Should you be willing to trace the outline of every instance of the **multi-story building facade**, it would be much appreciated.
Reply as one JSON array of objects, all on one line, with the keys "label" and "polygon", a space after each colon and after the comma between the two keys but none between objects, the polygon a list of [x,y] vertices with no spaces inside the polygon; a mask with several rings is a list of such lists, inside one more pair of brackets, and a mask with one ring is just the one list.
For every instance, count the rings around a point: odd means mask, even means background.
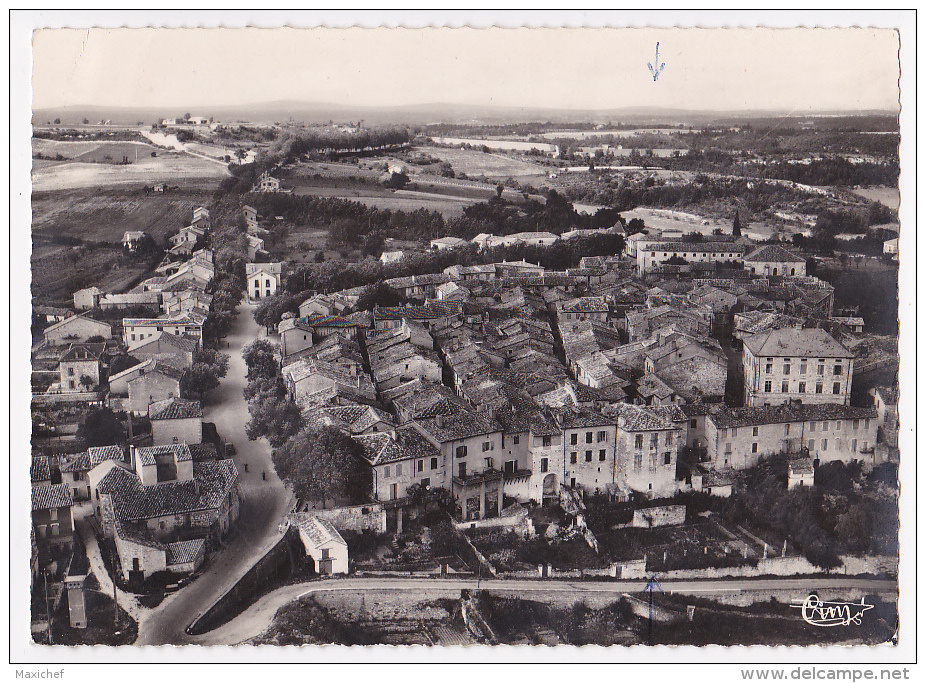
[{"label": "multi-story building facade", "polygon": [[793,402],[801,402],[807,404],[848,404],[851,391],[854,355],[823,329],[798,327],[768,330],[745,338],[743,346],[745,397],[747,406],[775,405]]},{"label": "multi-story building facade", "polygon": [[637,272],[641,275],[659,268],[664,262],[674,257],[680,258],[689,263],[743,263],[745,248],[742,244],[730,242],[655,242],[638,244],[636,251]]},{"label": "multi-story building facade", "polygon": [[415,420],[411,424],[439,449],[450,471],[451,492],[460,505],[463,519],[470,520],[496,516],[503,505],[503,473],[499,466],[499,458],[503,452],[504,435],[502,425],[491,415],[486,413],[464,412],[452,416],[438,415],[432,418]]},{"label": "multi-story building facade", "polygon": [[845,405],[810,405],[793,404],[788,405],[735,408],[719,406],[706,414],[704,421],[708,466],[718,469],[743,469],[754,466],[762,456],[783,452],[796,454],[804,452],[815,461],[824,462],[839,460],[846,462],[859,460],[873,465],[878,423],[876,410],[872,408],[858,408]]},{"label": "multi-story building facade", "polygon": [[641,492],[651,497],[672,496],[678,488],[676,480],[677,451],[682,444],[680,429],[675,423],[651,410],[628,404],[615,405],[616,413],[611,419],[616,421],[615,473],[614,480],[620,490]]},{"label": "multi-story building facade", "polygon": [[615,456],[616,436],[616,427],[614,418],[593,411],[581,410],[569,410],[556,414],[563,436],[563,483],[570,488],[578,488],[587,493],[604,493],[616,480],[616,460]]}]

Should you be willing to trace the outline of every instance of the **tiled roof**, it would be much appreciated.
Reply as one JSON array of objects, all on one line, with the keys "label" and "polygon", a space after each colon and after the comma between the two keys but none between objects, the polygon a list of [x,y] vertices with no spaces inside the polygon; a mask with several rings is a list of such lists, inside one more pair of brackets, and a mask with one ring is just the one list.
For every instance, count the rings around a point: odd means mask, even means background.
[{"label": "tiled roof", "polygon": [[800,474],[807,474],[815,472],[814,471],[813,459],[809,458],[797,458],[789,460],[788,465],[789,473]]},{"label": "tiled roof", "polygon": [[177,462],[187,461],[192,460],[192,455],[188,446],[186,443],[171,444],[140,448],[136,449],[136,456],[138,460],[143,466],[156,465],[156,456],[160,455],[171,454]]},{"label": "tiled roof", "polygon": [[[443,443],[503,431],[502,425],[495,419],[481,413],[463,411],[443,417],[439,416],[432,418],[420,418],[416,422],[439,443]],[[438,424],[439,420],[443,424]]]},{"label": "tiled roof", "polygon": [[307,513],[297,513],[291,517],[293,522],[316,548],[330,542],[335,542],[345,546],[347,545],[343,538],[337,530],[329,521]]},{"label": "tiled roof", "polygon": [[144,373],[129,382],[131,383],[143,380],[151,374],[160,374],[174,380],[179,381],[183,374],[183,370],[167,362],[163,359],[154,359]]},{"label": "tiled roof", "polygon": [[70,489],[65,484],[55,484],[53,485],[43,485],[32,488],[32,510],[43,510],[55,508],[68,507],[72,505],[73,501]]},{"label": "tiled roof", "polygon": [[644,398],[655,397],[662,399],[668,398],[676,392],[657,375],[653,373],[646,373],[639,381],[637,388],[637,393]]},{"label": "tiled roof", "polygon": [[175,317],[149,318],[123,318],[122,322],[123,327],[132,326],[152,326],[175,325],[190,325],[194,326],[203,324],[202,320],[195,317],[187,311],[182,314]]},{"label": "tiled roof", "polygon": [[727,364],[701,357],[694,357],[668,366],[657,372],[658,377],[689,401],[696,395],[711,396],[724,396],[727,377]]},{"label": "tiled roof", "polygon": [[879,386],[875,388],[880,395],[883,402],[889,405],[896,405],[898,402],[898,389],[895,387],[889,387]]},{"label": "tiled roof", "polygon": [[85,472],[91,470],[91,462],[88,453],[84,452],[75,455],[75,456],[66,460],[62,459],[58,469],[63,473],[72,473]]},{"label": "tiled roof", "polygon": [[613,418],[594,411],[567,407],[553,411],[560,417],[563,429],[573,429],[591,427],[614,425],[615,422]]},{"label": "tiled roof", "polygon": [[203,412],[199,401],[186,400],[177,398],[170,398],[153,403],[149,407],[149,420],[156,420],[181,419],[194,418],[203,418]]},{"label": "tiled roof", "polygon": [[168,344],[175,347],[179,350],[187,352],[195,352],[198,348],[198,341],[194,338],[183,335],[176,335],[163,330],[159,335],[134,348],[132,353],[144,352],[145,347],[159,342]]},{"label": "tiled roof", "polygon": [[319,327],[331,327],[344,328],[359,327],[360,323],[353,321],[341,316],[335,315],[314,314],[296,320],[297,325],[308,328]]},{"label": "tiled roof", "polygon": [[661,418],[675,422],[684,422],[688,420],[688,417],[684,411],[677,405],[671,404],[672,405],[658,406],[654,406],[649,409]]},{"label": "tiled roof", "polygon": [[582,297],[573,300],[564,302],[560,304],[561,310],[565,312],[577,312],[581,313],[588,312],[608,312],[609,308],[603,297]]},{"label": "tiled roof", "polygon": [[205,442],[207,443],[193,444],[188,444],[194,462],[197,462],[205,460],[216,460],[218,455],[216,445],[213,443]]},{"label": "tiled roof", "polygon": [[877,417],[877,413],[874,409],[832,404],[792,404],[788,405],[731,408],[721,404],[711,408],[708,414],[718,428],[749,426],[765,424],[781,424],[786,423],[828,420],[873,419]]},{"label": "tiled roof", "polygon": [[647,408],[628,404],[620,404],[616,406],[617,424],[622,430],[630,432],[664,430],[673,430],[678,428],[672,421]]},{"label": "tiled roof", "polygon": [[[440,450],[431,443],[417,430],[409,425],[396,430],[394,440],[389,434],[363,435],[355,438],[363,446],[367,459],[374,465],[400,460],[436,457],[440,455]],[[386,436],[388,440],[374,437]]]},{"label": "tiled roof", "polygon": [[200,538],[171,543],[166,545],[166,564],[170,566],[190,563],[204,548],[206,539]]},{"label": "tiled roof", "polygon": [[114,445],[100,447],[91,447],[87,450],[90,460],[91,469],[104,461],[113,460],[122,461],[124,456],[122,447]]},{"label": "tiled roof", "polygon": [[193,463],[193,480],[167,482],[143,487],[137,475],[120,467],[113,467],[98,484],[99,493],[111,495],[116,519],[123,522],[148,519],[171,514],[184,514],[202,510],[217,509],[236,484],[238,476],[234,461],[226,459]]},{"label": "tiled roof", "polygon": [[851,358],[855,356],[838,342],[825,330],[818,328],[782,328],[760,332],[745,339],[744,343],[755,356],[769,357]]},{"label": "tiled roof", "polygon": [[763,262],[786,263],[802,263],[806,260],[781,246],[772,244],[761,246],[746,256],[744,260],[748,262]]},{"label": "tiled roof", "polygon": [[550,416],[546,415],[536,402],[525,392],[514,387],[504,386],[500,392],[505,398],[505,402],[496,413],[498,421],[503,425],[506,433],[520,433],[529,431],[536,436],[550,436],[559,434],[560,430],[557,424]]},{"label": "tiled roof", "polygon": [[359,405],[348,405],[344,406],[332,406],[321,409],[333,418],[347,425],[352,433],[358,434],[368,429],[378,422],[383,422],[388,425],[392,424],[391,416],[386,413],[371,406]]},{"label": "tiled roof", "polygon": [[695,243],[681,242],[659,242],[639,247],[644,251],[663,252],[667,253],[676,252],[703,253],[745,253],[745,247],[740,244],[728,243],[718,242],[720,243],[702,242]]},{"label": "tiled roof", "polygon": [[44,329],[46,336],[48,332],[55,331],[59,329],[69,327],[71,323],[76,321],[79,319],[92,323],[102,328],[107,328],[111,329],[111,326],[107,323],[99,321],[82,314],[76,314],[62,321],[60,321]]},{"label": "tiled roof", "polygon": [[33,456],[30,467],[30,478],[32,482],[51,481],[51,470],[48,456],[39,456],[34,458]]}]

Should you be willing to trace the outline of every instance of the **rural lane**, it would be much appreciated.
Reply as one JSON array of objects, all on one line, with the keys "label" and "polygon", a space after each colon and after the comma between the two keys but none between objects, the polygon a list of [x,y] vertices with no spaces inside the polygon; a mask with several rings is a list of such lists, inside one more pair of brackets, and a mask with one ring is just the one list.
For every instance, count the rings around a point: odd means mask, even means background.
[{"label": "rural lane", "polygon": [[149,130],[144,128],[137,131],[143,136],[153,143],[157,145],[174,149],[185,153],[220,165],[226,170],[226,174],[230,176],[231,174],[227,167],[227,163],[213,157],[192,151],[185,144],[180,142],[174,135],[169,135],[161,133],[153,133]]},{"label": "rural lane", "polygon": [[253,305],[240,304],[235,324],[227,339],[228,347],[221,350],[230,356],[228,371],[219,388],[212,392],[209,406],[204,406],[205,420],[214,422],[220,435],[236,446],[237,453],[234,459],[238,467],[241,498],[240,516],[222,550],[211,558],[202,574],[186,587],[172,594],[141,619],[136,645],[154,645],[183,642],[185,628],[240,578],[279,538],[279,524],[290,509],[291,494],[277,476],[273,467],[268,443],[264,439],[249,442],[244,428],[249,419],[248,407],[242,393],[246,383],[247,369],[241,354],[244,346],[258,337],[261,328],[253,321]]},{"label": "rural lane", "polygon": [[[259,635],[269,627],[277,611],[293,600],[319,592],[366,591],[411,592],[409,598],[415,602],[441,597],[459,597],[460,589],[484,589],[499,593],[509,592],[519,597],[533,599],[559,596],[570,601],[609,593],[616,599],[620,594],[641,592],[646,584],[646,580],[587,581],[512,579],[480,580],[472,579],[374,578],[370,577],[315,580],[282,587],[263,597],[229,622],[200,636],[190,636],[184,633],[176,643],[203,645],[235,645]],[[707,597],[744,592],[793,591],[862,590],[872,593],[893,595],[896,599],[897,581],[847,577],[721,579],[717,580],[661,580],[661,587],[664,592]]]}]

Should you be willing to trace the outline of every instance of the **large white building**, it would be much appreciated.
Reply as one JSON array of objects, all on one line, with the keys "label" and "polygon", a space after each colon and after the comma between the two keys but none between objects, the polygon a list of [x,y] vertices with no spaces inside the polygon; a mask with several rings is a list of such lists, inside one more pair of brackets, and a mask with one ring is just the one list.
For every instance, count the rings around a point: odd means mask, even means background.
[{"label": "large white building", "polygon": [[759,247],[745,257],[745,268],[754,274],[766,276],[806,276],[806,263],[805,259],[778,245],[772,244]]},{"label": "large white building", "polygon": [[680,258],[689,263],[742,263],[745,251],[745,246],[731,242],[660,242],[648,243],[642,242],[637,244],[636,254],[637,268],[638,273],[642,275],[658,268],[666,261],[674,257]]},{"label": "large white building", "polygon": [[747,406],[773,405],[794,402],[809,404],[848,404],[851,391],[854,355],[823,329],[795,327],[768,330],[745,338],[743,345],[743,357],[745,380],[745,398]]},{"label": "large white building", "polygon": [[246,263],[246,293],[249,302],[259,301],[275,294],[281,285],[282,273],[282,263]]}]

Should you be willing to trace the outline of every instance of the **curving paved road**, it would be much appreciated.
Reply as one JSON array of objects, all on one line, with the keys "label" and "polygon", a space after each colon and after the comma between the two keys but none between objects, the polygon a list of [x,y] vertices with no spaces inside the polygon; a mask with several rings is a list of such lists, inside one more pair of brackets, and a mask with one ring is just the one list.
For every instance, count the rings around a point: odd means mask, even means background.
[{"label": "curving paved road", "polygon": [[[438,597],[459,597],[462,588],[477,589],[476,579],[426,579],[341,578],[310,581],[280,588],[263,597],[234,619],[214,630],[197,637],[185,636],[185,643],[201,645],[234,645],[257,636],[269,627],[276,612],[291,601],[317,592],[368,591],[412,592],[407,598],[415,603]],[[838,578],[781,578],[768,579],[661,580],[662,591],[690,595],[715,596],[730,593],[784,591],[863,590],[867,592],[897,597],[897,583],[893,580],[844,577]],[[646,580],[591,581],[585,582],[550,580],[480,580],[478,587],[495,592],[511,592],[518,596],[531,598],[536,592],[547,598],[557,598],[572,601],[595,595],[610,594],[616,599],[622,593],[643,591]]]},{"label": "curving paved road", "polygon": [[230,356],[227,376],[210,397],[210,405],[205,407],[204,419],[215,423],[220,435],[227,441],[235,444],[241,497],[240,517],[224,548],[211,559],[203,573],[189,585],[171,595],[155,608],[141,617],[136,645],[176,644],[191,641],[183,631],[197,616],[212,604],[246,572],[279,538],[278,526],[291,505],[291,495],[273,469],[269,446],[265,440],[249,441],[244,430],[249,418],[248,407],[243,397],[247,370],[241,354],[242,348],[259,336],[260,328],[253,320],[253,305],[240,304],[235,324],[227,340],[228,347],[222,350]]}]

